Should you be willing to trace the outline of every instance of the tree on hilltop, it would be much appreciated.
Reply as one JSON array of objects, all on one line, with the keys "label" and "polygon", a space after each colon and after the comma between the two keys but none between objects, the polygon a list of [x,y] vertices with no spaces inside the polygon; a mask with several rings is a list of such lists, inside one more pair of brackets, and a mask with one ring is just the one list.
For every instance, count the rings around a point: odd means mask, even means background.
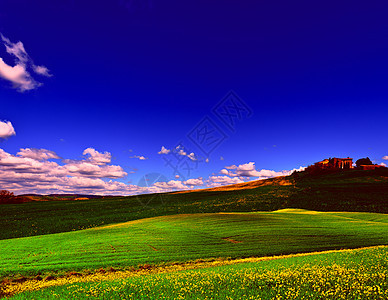
[{"label": "tree on hilltop", "polygon": [[357,160],[356,162],[356,166],[359,167],[362,165],[373,165],[372,161],[368,158],[370,157],[365,157],[367,158],[362,158]]},{"label": "tree on hilltop", "polygon": [[14,193],[6,190],[0,190],[0,203],[7,203],[11,202],[11,201],[14,197]]}]

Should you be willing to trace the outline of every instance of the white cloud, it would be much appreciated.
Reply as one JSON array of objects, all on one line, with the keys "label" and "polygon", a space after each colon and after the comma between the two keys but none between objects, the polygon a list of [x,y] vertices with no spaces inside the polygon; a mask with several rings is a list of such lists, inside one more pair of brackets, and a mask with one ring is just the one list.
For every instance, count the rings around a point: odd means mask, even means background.
[{"label": "white cloud", "polygon": [[0,35],[1,39],[5,46],[6,52],[15,58],[15,65],[11,66],[4,62],[3,58],[0,57],[0,77],[12,83],[13,87],[21,92],[30,90],[35,89],[42,85],[42,83],[36,81],[31,75],[28,69],[30,69],[37,74],[45,76],[50,78],[51,75],[46,67],[42,66],[36,66],[30,57],[27,53],[22,42],[13,43],[7,38],[1,34]]},{"label": "white cloud", "polygon": [[292,174],[294,171],[299,172],[303,171],[307,168],[306,167],[300,166],[299,168],[295,168],[289,171],[288,170],[289,174]]},{"label": "white cloud", "polygon": [[[177,180],[171,180],[167,182],[157,182],[153,184],[153,187],[158,189],[161,191],[165,191],[180,190],[184,190],[188,189],[188,187],[184,185],[181,181]],[[152,192],[152,188],[151,186],[151,190]]]},{"label": "white cloud", "polygon": [[188,154],[184,149],[183,146],[179,145],[175,148],[175,151],[173,151],[179,155],[188,157],[189,159],[193,161],[197,161],[197,159],[196,155],[192,152]]},{"label": "white cloud", "polygon": [[158,152],[158,154],[166,154],[170,153],[171,150],[167,149],[163,146],[162,145],[161,151]]},{"label": "white cloud", "polygon": [[5,63],[0,56],[0,77],[11,82],[14,88],[22,92],[34,89],[40,86],[41,84],[35,81],[26,70],[26,68],[22,65],[10,66]]},{"label": "white cloud", "polygon": [[383,159],[384,160],[388,160],[388,156],[383,156],[382,160]]},{"label": "white cloud", "polygon": [[195,154],[193,152],[187,155],[187,157],[193,161],[196,161],[197,159],[195,156]]},{"label": "white cloud", "polygon": [[9,154],[0,148],[0,186],[4,189],[10,190],[18,194],[23,193],[70,193],[125,194],[132,194],[143,191],[142,189],[132,185],[126,185],[120,182],[103,180],[109,178],[122,178],[128,174],[119,166],[106,164],[110,160],[110,153],[100,153],[90,147],[83,152],[91,156],[83,160],[63,160],[64,164],[62,165],[48,159],[58,159],[59,157],[55,152],[44,149],[21,149],[16,155]]},{"label": "white cloud", "polygon": [[237,169],[237,166],[236,165],[232,165],[230,166],[225,166],[225,168],[230,170]]},{"label": "white cloud", "polygon": [[11,122],[7,121],[9,122],[3,121],[5,122],[0,121],[0,138],[5,139],[6,139],[14,135],[16,135],[16,133],[11,123]]},{"label": "white cloud", "polygon": [[127,174],[120,166],[112,165],[105,165],[93,164],[92,162],[82,161],[69,161],[66,165],[62,167],[65,173],[74,176],[86,177],[95,178],[124,178]]},{"label": "white cloud", "polygon": [[185,156],[188,154],[182,149],[181,148],[178,152],[178,155]]},{"label": "white cloud", "polygon": [[45,66],[34,66],[33,68],[35,72],[36,73],[47,77],[51,77],[52,76],[49,71]]},{"label": "white cloud", "polygon": [[250,163],[239,165],[235,170],[236,172],[236,176],[253,177],[258,177],[260,176],[260,172],[256,171],[255,164],[254,162],[248,162]]},{"label": "white cloud", "polygon": [[201,186],[212,187],[246,182],[252,174],[259,175],[259,179],[289,174],[294,170],[288,171],[256,170],[253,162],[237,166],[233,165],[229,170],[225,168],[220,171],[221,175],[214,175],[205,180],[201,177],[180,181],[178,176],[167,182],[156,182],[150,186],[142,187],[122,182],[118,180],[128,175],[121,166],[111,164],[111,153],[98,151],[93,148],[88,148],[83,151],[84,158],[80,160],[63,159],[59,162],[50,160],[60,158],[55,152],[45,149],[23,148],[15,156],[0,149],[0,187],[12,191],[16,194],[29,193],[49,194],[54,193],[78,193],[108,195],[130,195],[142,193],[153,193],[195,189]]},{"label": "white cloud", "polygon": [[20,149],[20,150],[17,154],[17,155],[25,158],[29,158],[40,161],[51,159],[59,159],[60,157],[54,152],[49,150],[43,149],[26,148],[24,149]]},{"label": "white cloud", "polygon": [[254,162],[251,162],[237,166],[235,165],[228,166],[224,166],[226,167],[220,171],[220,173],[226,175],[234,177],[238,176],[249,177],[259,177],[260,173],[256,170]]},{"label": "white cloud", "polygon": [[226,169],[222,169],[220,172],[220,174],[227,175],[229,175],[229,171]]},{"label": "white cloud", "polygon": [[207,181],[207,187],[214,187],[226,185],[235,184],[244,182],[244,181],[237,177],[233,177],[233,178],[226,176],[210,176],[208,180]]},{"label": "white cloud", "polygon": [[210,176],[206,183],[206,187],[215,187],[240,183],[250,181],[252,177],[256,177],[254,180],[260,179],[258,180],[264,179],[281,176],[286,176],[290,174],[295,171],[303,171],[306,167],[301,167],[297,169],[290,170],[276,171],[263,169],[259,171],[255,168],[255,162],[251,162],[244,164],[236,166],[236,165],[227,166],[219,172],[222,175],[216,175]]},{"label": "white cloud", "polygon": [[50,159],[58,159],[59,157],[55,152],[44,149],[25,148],[20,150],[15,156],[9,153],[0,148],[0,185],[2,189],[10,190],[16,194],[31,193],[45,194],[58,193],[74,193],[108,195],[131,195],[143,193],[169,192],[179,190],[189,190],[201,184],[202,178],[192,179],[188,179],[186,183],[178,180],[171,180],[167,182],[157,182],[148,187],[142,187],[117,181],[128,174],[119,166],[110,164],[111,158],[111,154],[108,152],[101,153],[93,148],[88,148],[83,151],[85,158],[80,160],[63,159],[61,164],[55,161],[50,161]]},{"label": "white cloud", "polygon": [[[169,154],[172,150],[172,152],[177,154],[181,156],[185,156],[189,158],[189,159],[193,161],[197,161],[198,159],[195,154],[196,153],[190,152],[192,153],[187,153],[184,149],[184,147],[180,145],[179,145],[174,148],[175,149],[170,150],[166,148],[163,145],[162,147],[158,154]],[[207,161],[205,162],[208,162],[208,158]]]},{"label": "white cloud", "polygon": [[144,156],[141,156],[135,155],[130,158],[136,158],[140,160],[145,160],[149,159]]},{"label": "white cloud", "polygon": [[203,178],[199,178],[195,179],[189,179],[185,181],[184,182],[185,185],[192,186],[202,186],[204,183],[202,179]]},{"label": "white cloud", "polygon": [[225,168],[220,171],[220,174],[225,175],[232,177],[257,177],[260,179],[270,178],[280,176],[285,176],[289,175],[294,171],[303,171],[306,167],[301,167],[297,169],[289,170],[278,171],[262,169],[263,170],[257,171],[254,162],[249,162],[249,163],[238,165],[240,166],[233,165],[229,166],[225,166]]},{"label": "white cloud", "polygon": [[380,162],[380,165],[386,167],[388,165],[382,162],[381,164]]},{"label": "white cloud", "polygon": [[24,46],[22,42],[12,43],[9,39],[2,35],[1,36],[1,37],[5,45],[7,53],[8,53],[16,57],[17,60],[22,63],[25,64],[29,61],[29,57],[25,50]]},{"label": "white cloud", "polygon": [[90,156],[86,159],[91,162],[95,164],[102,165],[107,164],[111,162],[111,154],[108,152],[101,153],[97,151],[93,148],[88,148],[83,151],[83,155]]}]

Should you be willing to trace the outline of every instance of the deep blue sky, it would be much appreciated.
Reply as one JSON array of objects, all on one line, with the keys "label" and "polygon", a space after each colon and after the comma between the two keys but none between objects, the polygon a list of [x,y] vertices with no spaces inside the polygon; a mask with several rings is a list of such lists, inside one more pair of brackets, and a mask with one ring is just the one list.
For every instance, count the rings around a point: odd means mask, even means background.
[{"label": "deep blue sky", "polygon": [[[137,183],[147,172],[163,173],[169,181],[175,176],[158,153],[163,146],[170,150],[181,140],[197,157],[205,160],[206,156],[186,136],[205,116],[209,116],[229,138],[210,153],[208,163],[201,162],[188,177],[206,179],[227,166],[255,162],[256,170],[291,170],[328,157],[369,157],[377,163],[383,162],[382,157],[388,154],[387,116],[388,48],[388,2],[328,1],[181,1],[139,0],[84,1],[2,0],[0,7],[0,32],[13,43],[21,41],[34,63],[48,68],[53,77],[33,76],[44,85],[21,93],[6,80],[0,80],[0,121],[10,121],[17,134],[0,143],[0,148],[13,156],[22,148],[48,149],[65,159],[83,159],[82,153],[87,147],[112,154],[112,164],[121,166],[125,172],[136,171],[114,181]],[[253,113],[251,117],[242,117],[235,125],[233,133],[211,111],[232,89]],[[14,65],[14,59],[0,42],[0,57],[9,65]],[[133,155],[146,156],[148,160],[139,160]],[[56,160],[60,166],[64,161]]]}]

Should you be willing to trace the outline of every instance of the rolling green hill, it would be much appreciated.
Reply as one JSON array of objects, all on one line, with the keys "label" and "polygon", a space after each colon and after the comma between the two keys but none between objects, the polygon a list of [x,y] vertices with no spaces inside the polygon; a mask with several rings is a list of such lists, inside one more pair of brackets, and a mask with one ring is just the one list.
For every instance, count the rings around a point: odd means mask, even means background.
[{"label": "rolling green hill", "polygon": [[57,272],[91,270],[103,267],[125,268],[145,264],[155,264],[225,257],[235,258],[240,257],[263,256],[295,253],[388,244],[388,215],[371,213],[319,212],[289,209],[272,212],[188,214],[150,218],[72,232],[4,240],[0,241],[0,277],[18,274],[31,276],[41,273],[53,273]]},{"label": "rolling green hill", "polygon": [[38,299],[118,299],[210,299],[311,299],[388,299],[388,264],[386,259],[388,252],[388,247],[376,247],[325,253],[302,255],[258,260],[254,258],[235,261],[229,261],[225,264],[215,265],[210,264],[195,269],[181,270],[177,268],[171,270],[145,274],[129,274],[123,277],[118,273],[111,273],[108,277],[101,274],[101,280],[74,277],[60,282],[47,288],[47,282],[26,282],[21,293],[10,298],[15,300]]},{"label": "rolling green hill", "polygon": [[388,213],[388,170],[365,171],[355,170],[348,171],[310,175],[303,172],[289,176],[251,182],[225,187],[190,192],[124,197],[106,197],[95,199],[71,201],[64,200],[56,201],[38,201],[19,204],[0,205],[0,239],[5,239],[71,231],[139,219],[166,215],[198,213],[272,211],[285,208],[297,208],[321,211],[351,211]]}]

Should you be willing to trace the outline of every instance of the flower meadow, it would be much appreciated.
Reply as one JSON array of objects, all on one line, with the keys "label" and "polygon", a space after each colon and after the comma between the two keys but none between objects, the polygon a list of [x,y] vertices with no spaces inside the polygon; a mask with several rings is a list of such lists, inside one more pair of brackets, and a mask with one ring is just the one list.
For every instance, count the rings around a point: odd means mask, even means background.
[{"label": "flower meadow", "polygon": [[[47,288],[29,291],[28,284],[33,290],[40,286],[33,287],[32,281],[23,282],[25,291],[14,295],[9,299],[388,299],[388,246],[377,246],[353,250],[327,251],[322,253],[304,254],[262,258],[250,258],[234,260],[219,260],[164,267],[130,273],[116,272],[88,278],[76,276],[59,281],[52,281],[52,286]],[[43,288],[45,281],[40,281]]]}]

